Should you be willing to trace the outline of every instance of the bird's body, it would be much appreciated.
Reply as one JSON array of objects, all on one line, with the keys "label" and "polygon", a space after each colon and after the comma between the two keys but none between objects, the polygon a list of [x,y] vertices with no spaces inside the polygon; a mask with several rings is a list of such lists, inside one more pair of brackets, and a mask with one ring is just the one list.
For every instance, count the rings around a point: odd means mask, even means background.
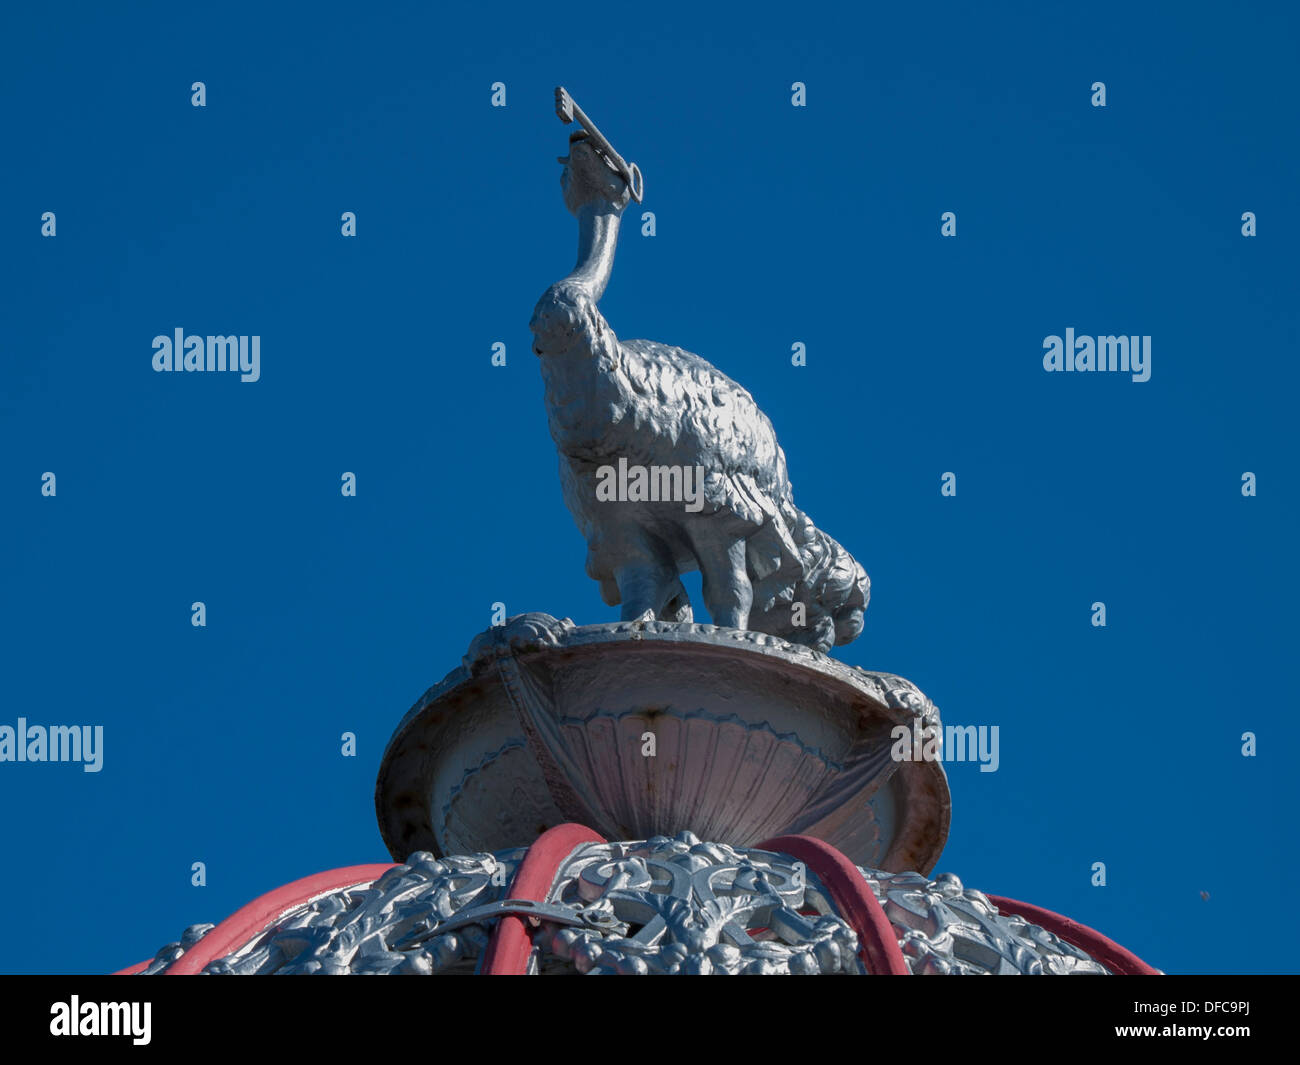
[{"label": "bird's body", "polygon": [[[596,307],[612,262],[621,205],[596,196],[597,208],[576,210],[581,224],[579,268],[544,294],[533,316],[534,350],[541,358],[551,433],[557,447],[565,500],[588,544],[587,573],[600,582],[605,602],[623,605],[625,619],[650,610],[665,620],[689,620],[692,614],[678,575],[699,568],[703,573],[705,599],[715,622],[767,632],[823,650],[857,636],[870,590],[866,573],[839,544],[818,530],[794,504],[784,456],[772,425],[746,389],[698,356],[680,348],[645,340],[620,341]],[[630,467],[703,470],[702,506],[691,511],[678,500],[612,502],[598,491],[602,472],[623,463]]]}]

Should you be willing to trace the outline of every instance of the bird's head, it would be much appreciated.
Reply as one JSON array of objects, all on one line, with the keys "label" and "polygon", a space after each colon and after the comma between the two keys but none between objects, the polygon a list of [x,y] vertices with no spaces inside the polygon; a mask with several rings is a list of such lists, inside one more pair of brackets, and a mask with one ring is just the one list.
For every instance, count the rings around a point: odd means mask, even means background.
[{"label": "bird's head", "polygon": [[580,130],[570,136],[570,155],[557,159],[564,167],[561,178],[564,201],[570,212],[576,215],[583,206],[592,205],[621,213],[631,199],[631,193],[625,180],[609,161],[590,143],[586,131]]}]

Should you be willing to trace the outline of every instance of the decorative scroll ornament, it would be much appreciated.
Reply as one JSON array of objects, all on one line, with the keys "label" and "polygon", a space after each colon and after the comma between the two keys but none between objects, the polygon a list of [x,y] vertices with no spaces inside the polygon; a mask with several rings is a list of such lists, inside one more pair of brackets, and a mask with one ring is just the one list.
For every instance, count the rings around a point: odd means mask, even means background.
[{"label": "decorative scroll ornament", "polygon": [[1015,915],[1002,915],[983,893],[965,889],[956,875],[942,874],[932,881],[915,873],[896,874],[872,872],[867,877],[898,937],[910,970],[917,975],[1017,974],[1026,975],[1107,974],[1107,970],[1085,952]]}]

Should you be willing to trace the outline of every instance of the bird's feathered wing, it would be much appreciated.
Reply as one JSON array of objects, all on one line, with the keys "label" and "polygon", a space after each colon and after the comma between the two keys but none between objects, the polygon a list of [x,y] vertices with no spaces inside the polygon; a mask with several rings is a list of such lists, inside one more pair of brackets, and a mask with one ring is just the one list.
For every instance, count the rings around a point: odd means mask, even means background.
[{"label": "bird's feathered wing", "polygon": [[[601,583],[606,603],[619,601],[612,573],[619,551],[605,548],[604,513],[596,506],[592,483],[597,469],[625,460],[628,465],[704,468],[704,515],[714,514],[727,523],[728,534],[745,539],[747,571],[754,591],[750,627],[821,648],[851,640],[860,630],[870,586],[864,570],[837,542],[821,531],[794,505],[785,457],[771,423],[747,390],[701,357],[683,349],[649,340],[620,340],[591,300],[556,291],[543,298],[534,317],[533,331],[542,339],[539,351],[579,351],[577,363],[565,355],[543,360],[552,433],[560,453],[560,469],[566,502],[588,541],[588,573]],[[807,605],[808,621],[795,626],[790,605],[797,601]]]},{"label": "bird's feathered wing", "polygon": [[776,602],[789,602],[803,573],[803,559],[793,533],[802,514],[794,507],[785,458],[771,423],[748,391],[706,360],[684,349],[648,340],[622,340],[617,377],[626,396],[630,432],[626,439],[628,450],[635,451],[638,438],[654,450],[643,461],[702,466],[705,470],[704,495],[707,509],[725,510],[750,526],[747,536],[747,559],[757,609],[770,611]]}]

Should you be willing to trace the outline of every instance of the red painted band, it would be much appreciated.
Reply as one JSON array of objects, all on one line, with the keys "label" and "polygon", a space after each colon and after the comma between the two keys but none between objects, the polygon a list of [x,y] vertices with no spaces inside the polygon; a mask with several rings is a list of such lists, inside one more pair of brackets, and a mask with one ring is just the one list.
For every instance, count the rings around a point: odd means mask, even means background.
[{"label": "red painted band", "polygon": [[801,862],[816,875],[828,891],[843,917],[857,933],[860,945],[859,956],[869,975],[910,975],[910,970],[899,946],[893,927],[862,873],[846,856],[825,842],[808,836],[789,835],[775,838],[759,844],[759,849],[786,854]]},{"label": "red painted band", "polygon": [[1146,963],[1131,952],[1093,929],[1044,908],[995,895],[986,895],[990,902],[1003,914],[1016,914],[1050,932],[1086,953],[1117,975],[1160,975],[1159,971]]},{"label": "red painted band", "polygon": [[234,952],[263,932],[289,911],[331,891],[372,883],[394,866],[390,863],[351,866],[320,873],[286,884],[250,902],[209,931],[198,943],[163,971],[163,975],[196,975],[211,962]]},{"label": "red painted band", "polygon": [[[550,829],[540,835],[529,848],[515,874],[507,897],[541,902],[545,901],[563,863],[583,843],[606,843],[605,839],[587,827],[573,823],[566,823]],[[481,973],[487,975],[524,975],[531,955],[533,930],[524,918],[511,914],[500,918],[493,932],[483,959]]]},{"label": "red painted band", "polygon": [[133,975],[140,972],[149,965],[152,959],[148,959],[124,969],[116,972],[110,975]]}]

